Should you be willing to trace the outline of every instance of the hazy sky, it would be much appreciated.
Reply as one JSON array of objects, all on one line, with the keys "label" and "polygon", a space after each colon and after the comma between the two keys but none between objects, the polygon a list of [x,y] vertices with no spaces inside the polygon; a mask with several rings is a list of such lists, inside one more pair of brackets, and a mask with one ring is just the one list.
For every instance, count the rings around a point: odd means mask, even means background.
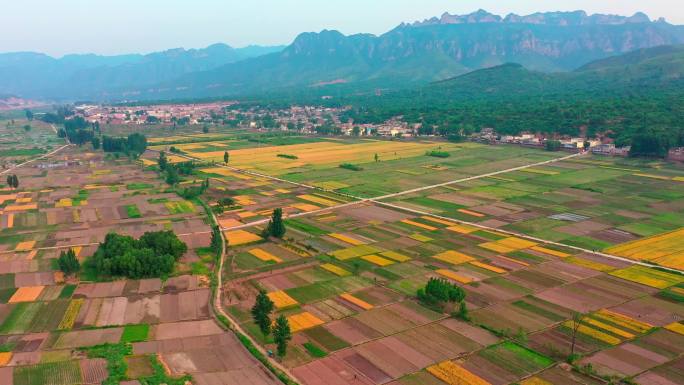
[{"label": "hazy sky", "polygon": [[273,45],[290,43],[300,32],[336,29],[346,34],[365,32],[380,34],[405,21],[409,22],[439,15],[445,11],[452,13],[469,13],[480,8],[502,15],[509,13],[527,14],[539,11],[574,10],[583,9],[590,13],[609,13],[629,15],[641,10],[653,18],[664,17],[673,24],[684,24],[684,9],[680,0],[559,0],[555,1],[509,0],[250,0],[4,0],[0,16],[0,52],[17,51],[37,51],[59,56],[68,53],[83,53],[114,54],[139,52],[143,53],[177,47],[196,48],[219,42],[239,47],[251,44]]}]

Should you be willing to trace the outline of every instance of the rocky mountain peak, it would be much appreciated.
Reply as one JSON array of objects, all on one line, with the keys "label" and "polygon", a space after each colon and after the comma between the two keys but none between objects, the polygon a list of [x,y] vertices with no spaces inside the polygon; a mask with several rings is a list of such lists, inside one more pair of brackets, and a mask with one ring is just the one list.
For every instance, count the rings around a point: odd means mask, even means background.
[{"label": "rocky mountain peak", "polygon": [[[472,13],[463,15],[453,15],[446,12],[438,18],[434,17],[421,22],[417,21],[411,25],[415,26],[438,25],[463,24],[492,23],[518,23],[563,26],[592,25],[619,25],[631,23],[651,23],[651,19],[647,15],[642,12],[638,12],[631,16],[626,16],[602,14],[595,14],[589,15],[584,11],[581,10],[568,12],[541,12],[523,16],[512,13],[503,18],[501,16],[490,13],[482,9],[480,9]],[[659,20],[659,22],[664,22],[664,20]]]}]

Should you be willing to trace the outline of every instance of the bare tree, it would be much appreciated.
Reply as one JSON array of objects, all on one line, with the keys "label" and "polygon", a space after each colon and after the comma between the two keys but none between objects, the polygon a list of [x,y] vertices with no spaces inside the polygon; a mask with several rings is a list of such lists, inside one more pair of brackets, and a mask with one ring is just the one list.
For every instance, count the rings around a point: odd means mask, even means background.
[{"label": "bare tree", "polygon": [[571,359],[575,356],[576,339],[579,329],[583,320],[586,316],[584,313],[575,312],[572,318],[573,322],[572,327],[572,334],[570,354]]}]

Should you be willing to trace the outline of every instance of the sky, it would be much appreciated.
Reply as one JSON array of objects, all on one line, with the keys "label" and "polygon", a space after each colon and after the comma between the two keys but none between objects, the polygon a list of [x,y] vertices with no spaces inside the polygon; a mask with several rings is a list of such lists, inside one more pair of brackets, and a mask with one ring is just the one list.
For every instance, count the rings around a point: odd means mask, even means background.
[{"label": "sky", "polygon": [[569,0],[543,1],[521,0],[241,0],[8,0],[3,3],[0,19],[0,52],[29,51],[42,52],[57,57],[70,53],[91,53],[104,54],[145,53],[173,48],[200,48],[219,42],[238,47],[254,44],[263,45],[288,45],[300,33],[334,28],[346,34],[361,33],[382,34],[399,24],[441,15],[445,11],[458,14],[469,13],[481,8],[496,14],[505,15],[509,13],[528,14],[540,11],[569,11],[582,9],[590,13],[604,13],[631,15],[641,10],[653,18],[665,17],[672,24],[684,24],[684,9],[679,0]]}]

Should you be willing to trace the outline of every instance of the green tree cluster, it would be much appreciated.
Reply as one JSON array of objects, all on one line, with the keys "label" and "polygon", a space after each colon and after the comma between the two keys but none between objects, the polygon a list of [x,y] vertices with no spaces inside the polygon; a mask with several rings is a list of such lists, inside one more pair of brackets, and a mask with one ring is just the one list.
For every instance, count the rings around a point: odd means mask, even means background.
[{"label": "green tree cluster", "polygon": [[67,276],[77,273],[80,269],[80,263],[76,256],[74,250],[70,248],[66,251],[61,252],[57,262],[60,270]]},{"label": "green tree cluster", "polygon": [[264,238],[271,236],[277,238],[282,238],[286,232],[286,228],[282,216],[282,208],[277,208],[273,210],[272,216],[267,226],[264,230],[262,234]]},{"label": "green tree cluster", "polygon": [[6,181],[8,186],[11,188],[17,189],[19,186],[19,180],[16,174],[11,174],[13,175],[8,175]]},{"label": "green tree cluster", "polygon": [[260,290],[258,294],[254,305],[251,310],[251,313],[254,321],[261,331],[264,336],[268,336],[271,331],[271,314],[276,306],[268,296],[265,290]]},{"label": "green tree cluster", "polygon": [[290,327],[289,322],[285,316],[281,314],[276,320],[273,329],[273,337],[277,347],[277,355],[280,357],[285,357],[287,350],[287,346],[292,338],[291,328]]},{"label": "green tree cluster", "polygon": [[418,299],[425,304],[433,306],[438,305],[440,306],[446,303],[461,303],[465,298],[466,293],[463,289],[447,281],[446,279],[433,277],[429,279],[425,287],[418,289],[417,294]]},{"label": "green tree cluster", "polygon": [[100,244],[90,262],[99,276],[109,277],[145,278],[166,276],[172,272],[176,261],[187,252],[187,245],[183,242],[171,231],[160,231],[158,232],[146,232],[137,240],[132,237],[111,233],[107,234],[104,242]]}]

